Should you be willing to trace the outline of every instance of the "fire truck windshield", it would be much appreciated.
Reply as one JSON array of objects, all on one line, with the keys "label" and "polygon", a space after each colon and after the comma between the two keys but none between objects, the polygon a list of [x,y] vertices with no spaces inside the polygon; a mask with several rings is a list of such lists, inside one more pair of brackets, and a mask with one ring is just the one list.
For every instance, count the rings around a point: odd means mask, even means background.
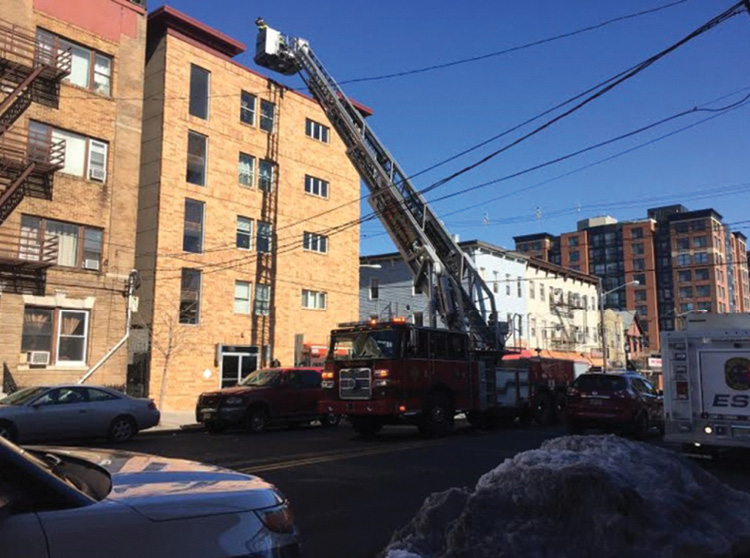
[{"label": "fire truck windshield", "polygon": [[376,331],[350,332],[338,332],[334,334],[332,354],[335,360],[364,359],[393,359],[402,357],[402,332],[393,330],[378,330]]}]

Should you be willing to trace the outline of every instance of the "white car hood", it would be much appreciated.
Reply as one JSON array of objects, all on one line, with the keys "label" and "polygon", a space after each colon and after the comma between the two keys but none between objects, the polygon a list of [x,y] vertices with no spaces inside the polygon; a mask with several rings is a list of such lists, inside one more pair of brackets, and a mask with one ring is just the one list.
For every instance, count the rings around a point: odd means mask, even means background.
[{"label": "white car hood", "polygon": [[158,521],[241,512],[271,507],[282,503],[284,499],[274,486],[257,477],[243,474],[216,466],[178,459],[114,450],[71,448],[45,448],[52,453],[67,455],[93,463],[103,468],[111,475],[112,487],[107,499],[129,506],[150,519]]}]

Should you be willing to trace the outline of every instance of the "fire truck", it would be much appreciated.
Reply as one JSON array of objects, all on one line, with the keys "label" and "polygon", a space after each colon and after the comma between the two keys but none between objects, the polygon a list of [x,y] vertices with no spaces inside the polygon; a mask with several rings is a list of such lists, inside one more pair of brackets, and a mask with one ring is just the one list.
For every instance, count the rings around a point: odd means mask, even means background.
[{"label": "fire truck", "polygon": [[727,447],[750,447],[750,316],[746,314],[697,314],[686,316],[684,331],[663,332],[661,337],[664,395],[665,431],[664,440],[703,450]]},{"label": "fire truck", "polygon": [[[323,377],[328,395],[320,410],[347,415],[358,433],[374,434],[385,424],[404,422],[416,424],[422,432],[440,436],[452,428],[455,413],[465,412],[470,421],[483,424],[497,417],[528,416],[533,408],[546,417],[551,412],[545,409],[560,407],[566,386],[572,379],[572,365],[566,373],[541,373],[542,366],[503,363],[508,324],[499,320],[492,290],[486,284],[470,257],[461,249],[416,188],[312,50],[307,40],[282,35],[259,19],[255,63],[285,75],[300,75],[346,146],[348,156],[369,190],[368,200],[413,275],[415,290],[429,296],[429,327],[420,327],[400,321],[354,324],[333,331]],[[544,398],[533,388],[542,381]]]}]

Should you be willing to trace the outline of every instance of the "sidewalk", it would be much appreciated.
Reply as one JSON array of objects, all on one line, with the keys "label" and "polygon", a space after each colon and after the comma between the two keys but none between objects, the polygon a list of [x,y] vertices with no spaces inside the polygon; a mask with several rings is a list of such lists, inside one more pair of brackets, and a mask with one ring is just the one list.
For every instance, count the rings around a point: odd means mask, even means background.
[{"label": "sidewalk", "polygon": [[159,425],[144,431],[143,434],[152,433],[174,431],[197,431],[202,429],[202,425],[195,423],[195,413],[191,411],[182,412],[168,411],[162,411]]}]

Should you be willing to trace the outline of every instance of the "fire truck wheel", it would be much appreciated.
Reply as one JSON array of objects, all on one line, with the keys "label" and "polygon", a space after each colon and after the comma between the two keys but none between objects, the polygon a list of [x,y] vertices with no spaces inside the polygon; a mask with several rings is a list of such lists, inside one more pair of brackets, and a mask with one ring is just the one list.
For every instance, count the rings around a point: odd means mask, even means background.
[{"label": "fire truck wheel", "polygon": [[364,416],[366,417],[350,417],[350,421],[356,433],[364,437],[371,437],[376,435],[381,429],[382,425],[376,418]]},{"label": "fire truck wheel", "polygon": [[329,413],[322,415],[319,419],[323,427],[335,427],[339,425],[341,419],[340,415],[333,413]]},{"label": "fire truck wheel", "polygon": [[418,427],[422,434],[433,437],[438,437],[447,435],[452,428],[454,423],[454,415],[448,399],[441,396],[437,396],[430,400],[425,406]]}]

